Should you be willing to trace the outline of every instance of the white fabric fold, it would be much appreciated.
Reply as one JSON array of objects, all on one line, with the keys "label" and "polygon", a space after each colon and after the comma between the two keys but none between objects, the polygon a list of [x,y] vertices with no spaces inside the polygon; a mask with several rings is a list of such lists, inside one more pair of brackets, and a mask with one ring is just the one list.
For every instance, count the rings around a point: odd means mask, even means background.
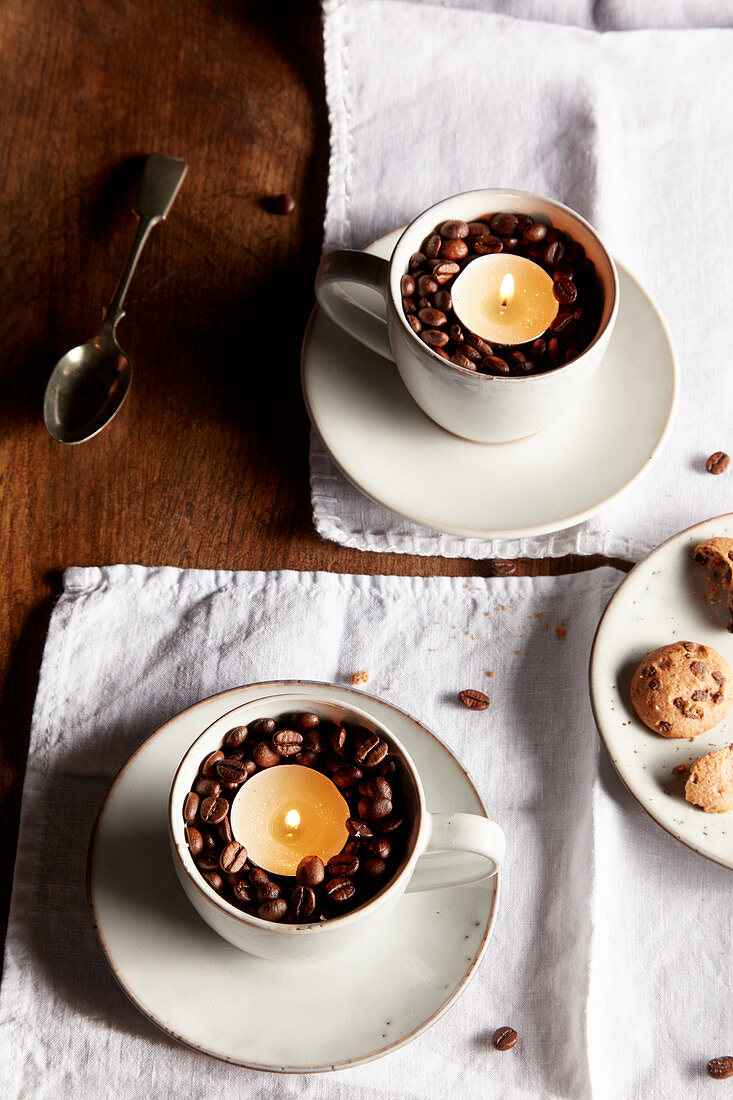
[{"label": "white fabric fold", "polygon": [[[50,625],[34,712],[0,1003],[0,1050],[5,1096],[52,1100],[74,1097],[259,1096],[341,1100],[551,1097],[666,1097],[705,1092],[704,1061],[725,1049],[733,1029],[733,1010],[726,990],[731,944],[730,873],[682,848],[652,823],[622,789],[600,752],[586,692],[588,655],[596,623],[622,574],[609,568],[575,576],[501,579],[365,577],[335,574],[202,572],[119,566],[70,570]],[[97,809],[112,777],[134,748],[165,720],[202,697],[245,683],[281,677],[348,683],[353,670],[369,670],[367,690],[415,714],[442,737],[471,773],[492,814],[507,831],[508,852],[496,929],[476,976],[447,1015],[408,1047],[366,1066],[322,1075],[287,1077],[238,1069],[176,1045],[133,1009],[102,962],[85,904],[85,852]],[[463,687],[478,687],[492,698],[488,712],[466,711],[455,698]],[[499,1054],[490,1047],[491,1032],[507,1023],[522,1036],[513,1053]]]},{"label": "white fabric fold", "polygon": [[455,538],[420,528],[366,499],[341,475],[315,437],[311,447],[312,501],[316,528],[323,537],[364,549],[478,558],[601,552],[636,559],[673,532],[733,505],[730,476],[710,477],[703,464],[711,451],[732,449],[733,377],[726,368],[733,295],[733,267],[721,221],[731,202],[730,149],[733,143],[733,41],[731,8],[725,4],[589,2],[466,0],[462,3],[415,3],[408,0],[332,0],[323,6],[326,80],[332,143],[324,247],[362,247],[446,195],[480,186],[519,187],[555,197],[575,208],[595,225],[610,248],[648,288],[670,325],[682,371],[681,405],[674,430],[657,462],[626,495],[581,526],[546,537],[510,541]]}]

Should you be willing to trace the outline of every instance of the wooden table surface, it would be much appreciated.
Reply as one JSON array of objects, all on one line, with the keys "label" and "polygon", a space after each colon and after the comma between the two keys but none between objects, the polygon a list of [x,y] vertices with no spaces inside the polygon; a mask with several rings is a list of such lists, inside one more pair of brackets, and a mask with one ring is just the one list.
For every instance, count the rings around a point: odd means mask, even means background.
[{"label": "wooden table surface", "polygon": [[[123,562],[193,568],[330,570],[352,573],[483,575],[492,572],[490,562],[364,553],[319,540],[312,526],[308,476],[308,423],[299,389],[299,352],[321,246],[329,145],[318,3],[272,3],[171,0],[115,5],[103,0],[6,0],[0,20],[0,180],[0,281],[3,402],[0,465],[2,571],[0,665],[3,688],[0,728],[0,937],[6,923],[31,713],[49,616],[64,567]],[[96,332],[136,228],[132,209],[142,157],[155,150],[185,157],[190,170],[168,221],[154,232],[131,289],[118,337],[134,364],[135,377],[126,405],[107,430],[82,446],[64,447],[46,435],[41,404],[49,372],[59,355]],[[592,568],[605,558],[565,559],[520,562],[519,571],[534,574]],[[267,196],[290,191],[297,203],[294,214],[282,218],[266,210]]]}]

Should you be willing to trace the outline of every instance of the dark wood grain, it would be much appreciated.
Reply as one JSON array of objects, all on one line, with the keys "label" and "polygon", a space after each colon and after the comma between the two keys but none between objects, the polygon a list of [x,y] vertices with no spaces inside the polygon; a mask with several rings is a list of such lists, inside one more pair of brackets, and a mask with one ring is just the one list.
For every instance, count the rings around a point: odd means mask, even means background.
[{"label": "dark wood grain", "polygon": [[[308,425],[299,391],[299,346],[312,299],[312,282],[321,244],[328,148],[319,11],[316,2],[279,4],[173,0],[113,5],[103,0],[7,0],[0,15],[0,376],[4,398],[0,410],[0,550],[3,564],[0,606],[0,822],[0,935],[6,918],[32,705],[48,620],[65,566],[120,562],[241,569],[316,569],[395,574],[486,574],[489,563],[360,553],[318,540],[311,524],[307,464]],[[186,157],[190,172],[166,225],[155,230],[132,287],[118,335],[134,366],[134,383],[123,411],[104,433],[80,447],[62,447],[47,436],[41,418],[42,395],[52,365],[60,355],[95,332],[136,228],[131,211],[142,157],[155,150]],[[533,574],[589,568],[602,558],[523,562],[522,571]],[[296,196],[296,213],[285,218],[269,212],[265,199],[284,190]]]}]

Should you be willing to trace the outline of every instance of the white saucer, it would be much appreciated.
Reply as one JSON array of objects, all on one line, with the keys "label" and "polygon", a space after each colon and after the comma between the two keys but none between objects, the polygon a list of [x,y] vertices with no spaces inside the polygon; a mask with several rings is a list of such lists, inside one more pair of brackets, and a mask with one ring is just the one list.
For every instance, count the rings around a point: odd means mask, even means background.
[{"label": "white saucer", "polygon": [[[405,895],[381,931],[325,963],[288,964],[269,962],[240,952],[218,937],[198,916],[177,884],[168,847],[166,816],[168,793],[178,761],[197,735],[214,720],[243,702],[277,692],[301,693],[303,681],[258,684],[223,693],[187,709],[158,730],[134,754],[116,778],[104,802],[90,846],[88,873],[89,902],[102,948],[119,984],[141,1012],[175,1039],[217,1058],[253,1068],[290,1072],[326,1070],[368,1061],[404,1045],[436,1021],[454,1002],[476,970],[486,948],[496,915],[499,885],[495,878],[470,886]],[[361,692],[327,685],[316,685],[325,700],[357,705],[387,725],[410,752],[422,777],[429,810],[486,813],[478,793],[458,761],[434,735],[403,711]]]},{"label": "white saucer", "polygon": [[[302,387],[310,419],[340,471],[366,496],[413,522],[440,531],[467,537],[525,537],[557,531],[585,521],[628,489],[656,458],[670,429],[677,401],[678,369],[668,330],[655,304],[620,264],[620,310],[609,349],[588,394],[553,426],[529,438],[506,444],[479,444],[455,437],[428,418],[411,399],[393,363],[368,350],[336,326],[316,307],[305,334],[302,355]],[[384,316],[383,300],[372,291],[354,288],[353,296]],[[374,243],[368,250],[388,258],[399,236],[399,229]]]},{"label": "white saucer", "polygon": [[592,652],[590,671],[591,701],[599,730],[617,773],[642,807],[671,835],[699,853],[733,870],[733,813],[708,814],[684,800],[685,775],[674,775],[671,769],[680,764],[686,765],[712,750],[723,748],[733,741],[733,717],[729,717],[712,730],[691,740],[666,739],[654,734],[637,719],[629,698],[631,676],[645,654],[658,647],[681,639],[711,645],[733,664],[733,636],[726,629],[728,617],[726,609],[706,600],[710,592],[703,570],[693,563],[692,552],[699,542],[713,536],[733,537],[733,514],[699,523],[664,542],[632,570],[612,598],[599,625]]}]

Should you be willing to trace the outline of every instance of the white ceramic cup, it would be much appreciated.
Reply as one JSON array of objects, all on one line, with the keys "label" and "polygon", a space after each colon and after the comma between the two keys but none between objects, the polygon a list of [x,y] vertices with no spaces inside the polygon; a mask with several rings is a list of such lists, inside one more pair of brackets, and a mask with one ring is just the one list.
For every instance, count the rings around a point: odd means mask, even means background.
[{"label": "white ceramic cup", "polygon": [[[354,943],[354,936],[363,934],[391,910],[406,890],[425,890],[476,882],[495,874],[505,857],[505,838],[500,826],[483,816],[463,813],[430,814],[426,808],[423,787],[412,759],[392,733],[381,723],[356,707],[323,703],[314,693],[295,696],[275,695],[241,705],[212,723],[194,742],[181,761],[174,778],[169,801],[169,834],[174,866],[184,892],[196,910],[211,928],[236,947],[266,959],[297,961],[322,957]],[[316,924],[274,923],[246,914],[220,896],[204,879],[194,863],[185,838],[183,802],[197,775],[202,759],[221,746],[224,735],[232,728],[265,717],[281,718],[299,711],[315,712],[324,718],[358,724],[388,740],[391,751],[402,759],[402,777],[407,835],[405,853],[398,871],[369,902],[345,915]]]},{"label": "white ceramic cup", "polygon": [[[394,361],[410,394],[428,416],[452,433],[472,441],[498,443],[525,437],[553,424],[581,396],[597,371],[609,342],[618,311],[619,292],[618,277],[614,261],[591,226],[581,216],[559,202],[524,191],[480,189],[445,198],[418,216],[402,233],[389,260],[361,251],[341,250],[324,255],[317,272],[315,288],[319,304],[337,324],[374,351]],[[595,267],[603,289],[604,305],[599,329],[592,343],[575,359],[546,373],[519,377],[505,377],[481,374],[452,363],[438,355],[413,332],[403,312],[400,283],[412,255],[437,225],[448,219],[476,220],[489,212],[506,210],[548,222],[580,243]],[[386,322],[347,294],[347,285],[359,284],[377,291],[386,301]]]}]

